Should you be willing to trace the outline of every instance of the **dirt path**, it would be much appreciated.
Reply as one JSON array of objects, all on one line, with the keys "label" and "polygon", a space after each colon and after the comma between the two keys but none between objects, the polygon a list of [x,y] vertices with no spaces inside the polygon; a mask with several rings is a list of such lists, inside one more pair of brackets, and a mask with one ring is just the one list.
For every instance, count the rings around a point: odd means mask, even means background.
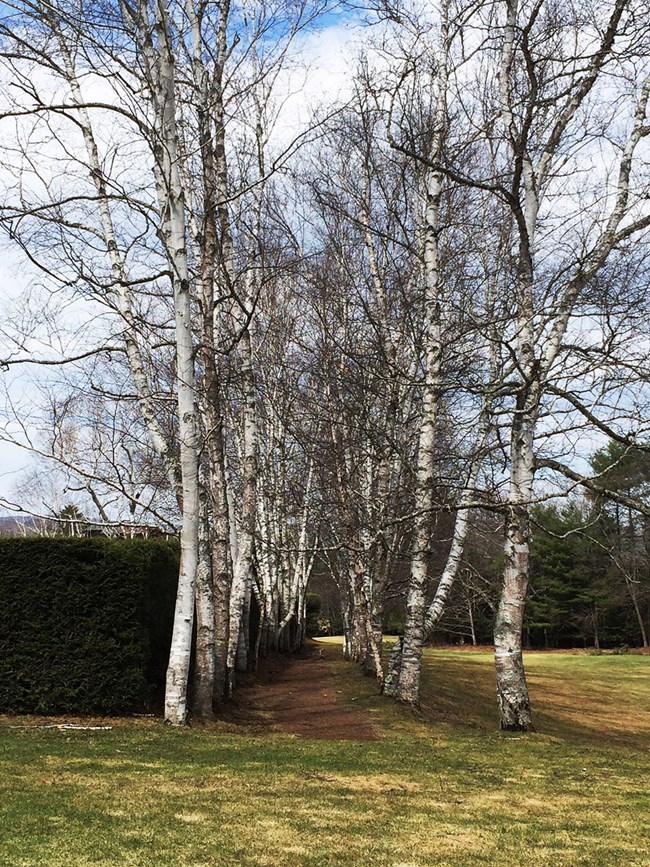
[{"label": "dirt path", "polygon": [[337,740],[376,740],[377,736],[368,720],[360,713],[346,706],[340,699],[338,686],[328,661],[335,649],[309,642],[300,654],[287,658],[278,656],[264,665],[255,684],[238,691],[238,706],[252,712],[256,725],[262,723],[305,738]]}]

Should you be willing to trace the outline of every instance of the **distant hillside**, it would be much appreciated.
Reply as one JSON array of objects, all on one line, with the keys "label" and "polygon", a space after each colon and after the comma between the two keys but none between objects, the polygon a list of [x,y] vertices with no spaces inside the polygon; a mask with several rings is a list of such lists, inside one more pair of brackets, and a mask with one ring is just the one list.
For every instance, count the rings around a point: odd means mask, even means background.
[{"label": "distant hillside", "polygon": [[14,536],[29,535],[41,532],[45,529],[51,529],[51,523],[45,519],[28,516],[17,516],[10,515],[6,516],[0,516],[0,536]]}]

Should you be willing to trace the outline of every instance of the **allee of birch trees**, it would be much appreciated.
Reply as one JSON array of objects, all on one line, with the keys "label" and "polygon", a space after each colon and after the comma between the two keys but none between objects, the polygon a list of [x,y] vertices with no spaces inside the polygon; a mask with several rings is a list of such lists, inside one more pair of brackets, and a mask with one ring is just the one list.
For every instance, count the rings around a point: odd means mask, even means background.
[{"label": "allee of birch trees", "polygon": [[[642,290],[648,238],[649,12],[638,0],[582,1],[564,6],[545,0],[460,0],[384,5],[352,67],[344,103],[317,106],[300,128],[282,112],[296,80],[297,52],[325,7],[295,3],[144,0],[97,5],[19,0],[0,26],[2,65],[3,226],[40,284],[41,300],[5,326],[4,369],[36,371],[23,398],[6,386],[12,425],[4,435],[57,463],[66,480],[107,523],[117,514],[179,528],[182,556],[164,715],[174,725],[186,722],[192,633],[196,627],[196,677],[190,693],[193,712],[209,718],[260,652],[301,645],[309,575],[328,573],[339,589],[345,629],[345,653],[401,702],[418,703],[423,645],[440,618],[482,515],[503,527],[503,578],[494,629],[500,727],[528,731],[532,718],[522,659],[522,626],[529,577],[530,507],[583,487],[647,516],[644,499],[609,490],[585,462],[584,442],[616,441],[624,451],[643,445],[648,430],[647,301]],[[387,606],[404,598],[404,637],[386,665],[383,636]]]}]

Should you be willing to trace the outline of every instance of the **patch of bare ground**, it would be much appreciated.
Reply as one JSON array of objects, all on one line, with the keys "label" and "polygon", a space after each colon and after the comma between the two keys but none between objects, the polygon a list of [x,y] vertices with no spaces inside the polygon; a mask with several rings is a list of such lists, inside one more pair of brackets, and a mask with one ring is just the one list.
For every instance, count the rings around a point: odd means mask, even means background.
[{"label": "patch of bare ground", "polygon": [[308,641],[299,653],[288,657],[275,656],[263,662],[254,683],[241,687],[237,692],[236,707],[231,718],[236,722],[264,729],[275,728],[303,738],[327,740],[376,740],[378,735],[366,717],[343,703],[328,660],[338,653],[337,648],[319,645]]}]

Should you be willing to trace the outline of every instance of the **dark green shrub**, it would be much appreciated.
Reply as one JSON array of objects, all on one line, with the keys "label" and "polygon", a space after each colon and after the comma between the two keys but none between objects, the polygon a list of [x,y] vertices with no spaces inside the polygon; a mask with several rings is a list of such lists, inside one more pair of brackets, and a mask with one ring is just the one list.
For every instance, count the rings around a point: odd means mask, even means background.
[{"label": "dark green shrub", "polygon": [[0,710],[7,712],[62,713],[117,713],[149,707],[164,680],[171,634],[178,569],[177,544],[158,540],[120,540],[100,538],[0,539]]}]

